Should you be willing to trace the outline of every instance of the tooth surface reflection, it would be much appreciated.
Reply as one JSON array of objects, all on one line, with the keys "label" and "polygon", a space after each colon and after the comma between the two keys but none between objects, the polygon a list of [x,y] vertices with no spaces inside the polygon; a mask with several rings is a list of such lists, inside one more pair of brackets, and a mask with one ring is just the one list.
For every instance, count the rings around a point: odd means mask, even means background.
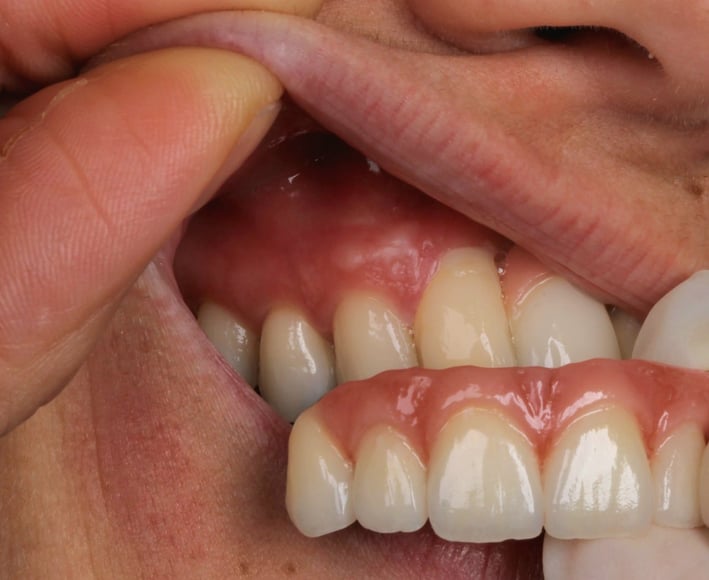
[{"label": "tooth surface reflection", "polygon": [[334,360],[332,348],[316,331],[299,311],[291,307],[284,306],[273,309],[267,317],[262,328],[260,358],[259,388],[264,399],[285,419],[292,421],[304,410],[313,404],[335,385]]},{"label": "tooth surface reflection", "polygon": [[233,368],[252,386],[256,386],[258,375],[258,361],[259,341],[258,336],[226,309],[212,302],[206,302],[200,307],[197,317],[198,323],[207,336],[229,365]]},{"label": "tooth surface reflection", "polygon": [[709,292],[709,269],[697,273],[665,295],[650,311],[640,330],[633,353],[633,358],[647,360],[699,370],[709,370]]},{"label": "tooth surface reflection", "polygon": [[418,364],[411,330],[404,325],[391,306],[382,299],[359,292],[353,292],[345,297],[339,305],[334,317],[333,328],[336,357],[337,378],[339,383],[368,378],[386,370],[411,368]]},{"label": "tooth surface reflection", "polygon": [[573,422],[555,443],[546,461],[544,470],[545,528],[548,534],[561,539],[587,539],[637,534],[649,529],[654,509],[653,500],[653,483],[642,437],[633,416],[617,407],[596,411]]},{"label": "tooth surface reflection", "polygon": [[409,442],[392,428],[379,427],[370,430],[362,439],[357,456],[352,494],[354,508],[357,519],[363,527],[381,533],[400,532],[410,532],[420,529],[427,521],[426,496],[426,471],[421,461]]},{"label": "tooth surface reflection", "polygon": [[421,364],[426,368],[436,369],[467,365],[487,367],[515,366],[515,359],[496,266],[492,254],[484,248],[461,248],[449,252],[441,260],[439,269],[424,292],[417,310],[415,325],[415,338]]},{"label": "tooth surface reflection", "polygon": [[438,536],[451,541],[476,542],[494,542],[509,539],[525,539],[535,537],[541,533],[543,520],[541,483],[536,454],[524,437],[507,422],[494,413],[483,410],[469,409],[451,418],[439,433],[430,455],[428,483],[428,502],[431,525]]},{"label": "tooth surface reflection", "polygon": [[689,528],[702,525],[699,502],[699,486],[701,462],[705,444],[703,433],[695,423],[680,426],[662,445],[655,453],[652,462],[652,469],[655,486],[656,509],[654,518],[656,524],[670,527]]},{"label": "tooth surface reflection", "polygon": [[312,411],[303,413],[296,422],[290,435],[287,476],[286,505],[290,517],[296,527],[306,536],[315,537],[323,535],[345,528],[355,521],[351,497],[353,470],[351,462],[346,459],[330,435]]},{"label": "tooth surface reflection", "polygon": [[518,364],[522,366],[540,366],[552,368],[596,358],[620,359],[620,353],[615,332],[605,306],[582,292],[560,277],[552,276],[531,290],[520,303],[514,306],[510,323]]}]

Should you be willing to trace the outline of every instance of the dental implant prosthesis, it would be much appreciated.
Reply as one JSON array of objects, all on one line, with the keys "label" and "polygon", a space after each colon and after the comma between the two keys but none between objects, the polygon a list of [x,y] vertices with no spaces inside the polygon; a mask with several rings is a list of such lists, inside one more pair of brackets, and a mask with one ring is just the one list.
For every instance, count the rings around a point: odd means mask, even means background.
[{"label": "dental implant prosthesis", "polygon": [[[632,314],[598,301],[518,247],[387,175],[380,168],[317,127],[290,122],[286,138],[270,137],[249,163],[194,220],[176,259],[177,277],[204,330],[224,358],[285,420],[295,423],[290,437],[286,506],[294,525],[306,536],[326,535],[355,523],[379,533],[413,532],[428,524],[444,540],[481,543],[536,537],[543,532],[558,539],[586,539],[643,535],[653,527],[692,528],[709,524],[709,453],[705,452],[709,409],[709,272],[699,272],[659,301],[641,325]],[[196,265],[191,256],[203,255],[208,247],[209,263]]]}]

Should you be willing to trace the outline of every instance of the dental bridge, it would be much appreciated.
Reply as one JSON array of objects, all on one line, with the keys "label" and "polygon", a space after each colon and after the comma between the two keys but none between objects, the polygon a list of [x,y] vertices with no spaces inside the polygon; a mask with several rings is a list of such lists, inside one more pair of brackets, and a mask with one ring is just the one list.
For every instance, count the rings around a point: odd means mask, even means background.
[{"label": "dental bridge", "polygon": [[632,315],[597,301],[508,241],[403,184],[299,114],[286,112],[250,161],[192,221],[176,258],[176,276],[202,327],[226,361],[288,421],[295,421],[290,441],[286,505],[293,523],[306,536],[322,536],[357,522],[376,533],[412,532],[429,522],[437,536],[451,541],[483,543],[548,535],[561,540],[643,536],[655,526],[688,529],[709,524],[709,453],[704,450],[709,416],[709,272],[699,272],[659,301],[641,326]]}]

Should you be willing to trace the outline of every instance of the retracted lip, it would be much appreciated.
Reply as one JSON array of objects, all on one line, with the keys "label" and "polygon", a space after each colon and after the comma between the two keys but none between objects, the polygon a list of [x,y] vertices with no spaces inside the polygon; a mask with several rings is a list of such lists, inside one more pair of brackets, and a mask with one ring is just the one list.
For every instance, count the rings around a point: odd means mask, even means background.
[{"label": "retracted lip", "polygon": [[[452,59],[424,53],[415,55],[330,29],[315,22],[292,16],[251,12],[227,12],[200,15],[141,31],[109,48],[89,66],[128,55],[169,46],[193,45],[223,48],[243,53],[265,64],[281,80],[293,100],[319,122],[399,178],[472,219],[491,228],[537,255],[540,259],[599,298],[643,316],[662,295],[701,266],[699,258],[687,250],[688,241],[669,238],[662,219],[649,219],[639,228],[627,228],[633,221],[622,207],[614,205],[619,191],[609,191],[608,176],[585,171],[569,176],[564,169],[564,161],[552,162],[515,134],[514,124],[491,112],[490,103],[509,100],[507,81],[522,70],[525,57],[534,64],[549,56],[544,47],[523,53],[458,57],[458,64],[480,76],[472,91],[455,101],[441,99],[441,86],[455,81],[454,70],[446,68]],[[576,62],[555,54],[555,78],[568,74],[570,88],[575,82],[584,88]],[[620,79],[624,71],[610,68],[609,76]]]}]

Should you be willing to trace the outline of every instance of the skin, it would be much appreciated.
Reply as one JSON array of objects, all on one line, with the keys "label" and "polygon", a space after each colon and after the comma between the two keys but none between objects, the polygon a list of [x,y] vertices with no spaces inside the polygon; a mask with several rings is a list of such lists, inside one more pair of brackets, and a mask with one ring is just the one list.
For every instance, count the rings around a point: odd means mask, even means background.
[{"label": "skin", "polygon": [[[112,42],[145,26],[209,10],[262,8],[308,16],[317,12],[319,2],[233,1],[146,3],[121,0],[57,2],[36,0],[2,5],[8,32],[0,40],[0,80],[5,89],[22,95],[22,101],[0,124],[0,213],[3,233],[0,242],[0,414],[0,463],[13,466],[0,474],[0,557],[6,577],[224,577],[234,574],[277,577],[303,573],[311,577],[372,576],[393,561],[401,578],[416,572],[426,557],[410,557],[405,542],[392,545],[355,530],[316,542],[305,541],[288,524],[282,503],[287,429],[249,390],[232,388],[235,377],[215,361],[207,343],[194,336],[193,323],[180,304],[170,276],[170,258],[181,223],[245,157],[273,117],[282,86],[268,70],[243,57],[215,49],[169,49],[116,61],[76,77],[80,64]],[[662,275],[646,265],[622,264],[625,275],[595,289],[643,313],[658,296],[691,271],[709,266],[706,226],[709,209],[709,72],[705,39],[709,37],[709,6],[702,0],[678,4],[667,1],[517,3],[326,0],[317,20],[331,28],[360,36],[403,49],[397,62],[403,70],[423,69],[428,80],[440,69],[460,82],[436,85],[438,98],[459,116],[492,118],[496,129],[540,156],[549,167],[561,155],[573,171],[559,181],[590,175],[618,176],[624,196],[592,197],[591,207],[614,207],[614,219],[602,235],[642,222],[658,233],[639,246],[682,248],[681,265],[662,264]],[[567,44],[535,51],[541,41],[520,27],[578,24],[611,27],[636,40],[653,54],[611,37],[580,33]],[[532,103],[495,68],[509,50],[514,71],[533,65],[545,74]],[[542,239],[508,225],[508,229],[562,270],[573,260],[574,234],[560,251],[551,247],[559,236]],[[568,54],[622,64],[560,79],[544,63]],[[424,190],[473,217],[492,219],[479,206],[455,199],[445,188],[426,182]],[[479,68],[461,67],[460,55],[469,52],[495,56]],[[439,546],[431,546],[430,570],[450,564]],[[284,64],[266,63],[287,86],[296,84]],[[391,158],[387,167],[403,178],[411,172]],[[591,273],[574,266],[573,275],[590,286]],[[361,141],[360,148],[376,153],[376,145]],[[210,373],[192,363],[209,360]],[[268,62],[268,54],[250,51]]]}]

